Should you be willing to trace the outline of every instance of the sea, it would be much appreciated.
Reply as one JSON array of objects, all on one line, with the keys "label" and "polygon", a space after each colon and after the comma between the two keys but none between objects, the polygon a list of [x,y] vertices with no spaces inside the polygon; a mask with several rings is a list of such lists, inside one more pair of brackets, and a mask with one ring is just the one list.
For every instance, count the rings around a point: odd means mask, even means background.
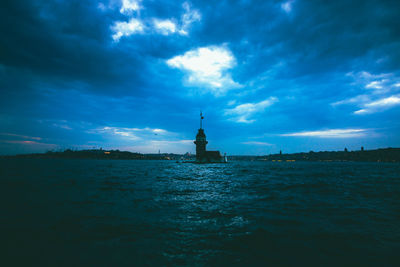
[{"label": "sea", "polygon": [[237,161],[224,164],[192,164],[169,161],[48,159],[0,159],[0,257],[1,266],[400,266],[400,163],[298,162]]}]

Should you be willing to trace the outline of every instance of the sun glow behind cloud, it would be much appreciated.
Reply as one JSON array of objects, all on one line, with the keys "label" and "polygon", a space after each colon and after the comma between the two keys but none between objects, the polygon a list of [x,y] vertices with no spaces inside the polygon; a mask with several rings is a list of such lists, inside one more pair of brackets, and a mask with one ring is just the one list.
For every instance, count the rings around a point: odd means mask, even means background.
[{"label": "sun glow behind cloud", "polygon": [[233,68],[236,64],[236,60],[231,51],[224,45],[222,46],[214,46],[202,47],[188,51],[182,55],[175,56],[167,61],[168,66],[182,70],[187,73],[186,81],[188,85],[200,86],[204,86],[215,95],[220,95],[231,89],[240,87],[242,86],[232,79],[231,74],[226,70]]}]

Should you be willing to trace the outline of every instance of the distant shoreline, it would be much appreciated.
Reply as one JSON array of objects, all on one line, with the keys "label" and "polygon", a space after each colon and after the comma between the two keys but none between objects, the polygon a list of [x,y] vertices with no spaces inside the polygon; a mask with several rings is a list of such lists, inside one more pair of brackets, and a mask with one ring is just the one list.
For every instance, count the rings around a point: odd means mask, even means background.
[{"label": "distant shoreline", "polygon": [[[350,151],[332,151],[308,152],[285,154],[283,153],[260,156],[228,156],[228,160],[238,161],[243,160],[250,160],[279,162],[308,161],[341,161],[364,162],[400,162],[400,148],[381,148],[383,149]],[[188,154],[176,154],[170,153],[148,154],[144,154],[125,151],[113,150],[91,149],[93,150],[68,150],[58,152],[50,151],[43,153],[22,154],[5,156],[0,156],[3,159],[13,159],[17,158],[30,159],[97,159],[120,160],[194,160],[196,155]]]}]

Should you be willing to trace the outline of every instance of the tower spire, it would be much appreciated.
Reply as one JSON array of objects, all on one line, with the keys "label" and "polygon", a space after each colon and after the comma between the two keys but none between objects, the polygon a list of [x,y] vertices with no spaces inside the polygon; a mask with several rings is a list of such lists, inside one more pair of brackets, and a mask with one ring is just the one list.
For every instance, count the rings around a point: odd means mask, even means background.
[{"label": "tower spire", "polygon": [[204,118],[202,114],[202,111],[200,111],[200,129],[202,129],[202,121]]}]

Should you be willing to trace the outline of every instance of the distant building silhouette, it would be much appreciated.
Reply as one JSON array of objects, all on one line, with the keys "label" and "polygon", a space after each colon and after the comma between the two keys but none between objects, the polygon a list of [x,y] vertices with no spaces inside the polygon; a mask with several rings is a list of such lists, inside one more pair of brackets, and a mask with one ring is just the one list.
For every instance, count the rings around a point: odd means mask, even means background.
[{"label": "distant building silhouette", "polygon": [[202,127],[202,121],[204,118],[201,111],[200,116],[200,127],[196,136],[196,141],[195,139],[194,143],[196,146],[196,162],[199,163],[215,163],[226,162],[226,156],[222,157],[219,151],[208,151],[206,150],[206,146],[208,143],[207,139],[206,141],[206,136]]}]

